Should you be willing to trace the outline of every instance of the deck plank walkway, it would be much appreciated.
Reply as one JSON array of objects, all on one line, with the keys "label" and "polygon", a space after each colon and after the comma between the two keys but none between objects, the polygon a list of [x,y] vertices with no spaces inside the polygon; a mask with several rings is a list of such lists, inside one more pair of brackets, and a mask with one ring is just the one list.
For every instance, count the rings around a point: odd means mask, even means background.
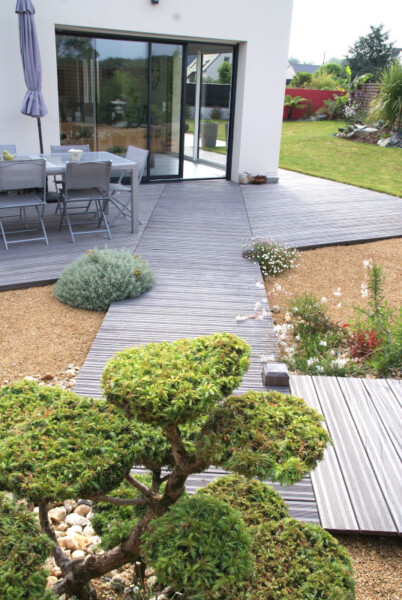
[{"label": "deck plank walkway", "polygon": [[344,184],[280,169],[279,184],[265,186],[245,185],[241,186],[250,222],[254,235],[277,240],[299,248],[310,248],[320,246],[371,241],[402,236],[402,199],[397,197]]},{"label": "deck plank walkway", "polygon": [[393,390],[401,387],[399,381],[313,376],[291,376],[291,389],[293,393],[301,395],[309,405],[320,410],[326,420],[326,425],[335,446],[327,450],[325,458],[311,475],[321,522],[326,529],[337,531],[356,531],[368,533],[401,535],[402,515],[401,501],[402,495],[402,472],[398,441],[402,430],[402,408]]},{"label": "deck plank walkway", "polygon": [[[110,308],[77,380],[75,389],[79,394],[100,396],[99,379],[106,362],[115,352],[129,346],[165,340],[171,341],[185,337],[194,337],[225,331],[240,335],[251,345],[253,354],[250,367],[237,392],[253,389],[262,390],[260,355],[269,353],[276,354],[278,350],[271,319],[235,322],[236,313],[252,314],[255,301],[262,295],[254,283],[261,278],[259,269],[241,257],[241,240],[250,236],[251,232],[239,186],[225,182],[198,182],[166,186],[135,250],[147,259],[155,273],[155,286],[137,299],[116,303]],[[295,486],[277,488],[288,503],[293,516],[318,523],[318,515],[310,477],[306,478]],[[188,482],[188,488],[191,492],[224,472],[211,468],[207,473],[191,477]]]}]

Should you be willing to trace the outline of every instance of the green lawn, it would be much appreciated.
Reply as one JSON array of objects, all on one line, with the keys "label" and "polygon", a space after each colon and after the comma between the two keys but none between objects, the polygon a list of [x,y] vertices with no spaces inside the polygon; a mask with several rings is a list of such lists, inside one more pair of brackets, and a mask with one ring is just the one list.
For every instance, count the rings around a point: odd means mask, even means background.
[{"label": "green lawn", "polygon": [[343,123],[334,121],[300,122],[283,122],[280,161],[280,167],[286,169],[324,178],[402,197],[402,148],[383,148],[375,145],[360,143],[338,138],[332,136]]}]

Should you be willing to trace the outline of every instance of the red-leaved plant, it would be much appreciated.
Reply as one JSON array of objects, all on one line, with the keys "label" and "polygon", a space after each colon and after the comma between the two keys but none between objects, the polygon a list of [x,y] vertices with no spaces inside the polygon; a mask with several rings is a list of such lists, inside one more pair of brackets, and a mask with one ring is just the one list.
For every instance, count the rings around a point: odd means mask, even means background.
[{"label": "red-leaved plant", "polygon": [[358,328],[349,334],[348,342],[350,353],[352,358],[364,359],[370,355],[381,345],[384,340],[380,336],[374,327],[366,329],[360,329]]}]

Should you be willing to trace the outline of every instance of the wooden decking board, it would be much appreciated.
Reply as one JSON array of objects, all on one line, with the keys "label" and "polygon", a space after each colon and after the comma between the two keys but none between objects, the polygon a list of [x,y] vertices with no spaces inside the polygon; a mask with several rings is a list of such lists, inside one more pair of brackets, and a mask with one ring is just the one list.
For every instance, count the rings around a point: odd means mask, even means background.
[{"label": "wooden decking board", "polygon": [[392,390],[396,382],[389,380],[362,380],[367,393],[370,397],[373,405],[377,413],[378,419],[380,419],[394,447],[400,461],[402,460],[402,439],[401,435],[402,429],[402,407],[397,401],[395,396]]},{"label": "wooden decking board", "polygon": [[[311,474],[311,478],[317,502],[317,506],[322,526],[327,529],[343,531],[355,531],[359,529],[352,504],[349,497],[342,472],[334,446],[329,445],[325,452],[324,459]],[[308,405],[322,414],[322,409],[319,398],[311,378],[293,375],[290,377],[291,391],[294,395],[302,397]],[[323,427],[328,429],[326,422],[323,422]]]},{"label": "wooden decking board", "polygon": [[336,378],[314,376],[313,380],[317,394],[320,399],[323,415],[326,419],[329,432],[334,443],[338,459],[341,466],[348,494],[353,505],[360,532],[364,532],[396,534],[396,528],[382,491],[369,460]]},{"label": "wooden decking board", "polygon": [[401,463],[386,429],[378,415],[371,398],[361,379],[351,378],[338,378],[338,383],[343,394],[363,446],[366,451],[368,460],[373,470],[398,533],[402,533],[402,512],[401,508],[402,490],[402,478]]}]

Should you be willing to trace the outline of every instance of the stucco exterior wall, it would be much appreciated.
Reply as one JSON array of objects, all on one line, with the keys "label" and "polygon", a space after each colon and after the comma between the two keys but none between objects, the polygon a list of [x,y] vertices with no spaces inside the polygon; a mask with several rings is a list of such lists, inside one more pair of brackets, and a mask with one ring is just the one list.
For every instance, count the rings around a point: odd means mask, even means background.
[{"label": "stucco exterior wall", "polygon": [[[232,43],[239,43],[239,57],[232,167],[232,179],[238,182],[238,174],[245,170],[273,177],[277,175],[288,50],[293,0],[160,0],[159,5],[152,5],[149,0],[41,0],[34,0],[43,74],[43,91],[49,114],[41,120],[45,150],[49,150],[49,144],[59,144],[59,123],[55,31],[57,27],[130,34],[150,37]],[[14,0],[2,0],[0,26],[0,37],[3,49],[0,58],[0,144],[16,143],[19,153],[38,151],[37,120],[20,114],[19,110],[26,90],[20,60],[17,18]]]}]

